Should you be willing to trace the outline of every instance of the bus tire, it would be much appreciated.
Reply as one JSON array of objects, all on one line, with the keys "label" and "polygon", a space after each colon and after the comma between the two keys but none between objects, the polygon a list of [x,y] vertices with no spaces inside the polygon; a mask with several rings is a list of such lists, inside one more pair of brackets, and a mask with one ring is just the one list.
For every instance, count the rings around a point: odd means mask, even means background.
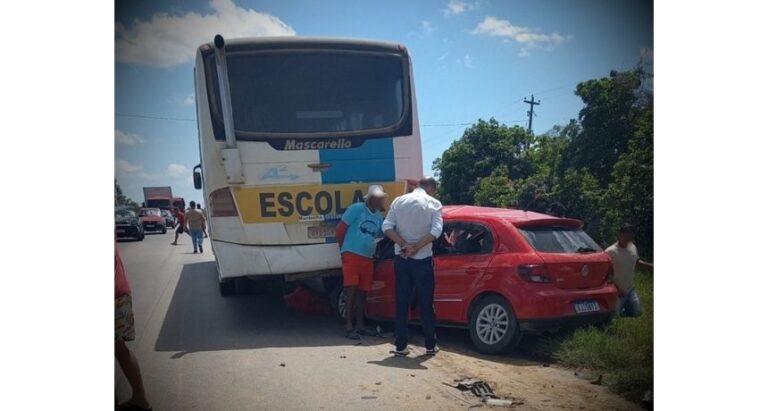
[{"label": "bus tire", "polygon": [[234,279],[224,279],[219,281],[219,290],[221,296],[231,296],[236,294],[236,283]]}]

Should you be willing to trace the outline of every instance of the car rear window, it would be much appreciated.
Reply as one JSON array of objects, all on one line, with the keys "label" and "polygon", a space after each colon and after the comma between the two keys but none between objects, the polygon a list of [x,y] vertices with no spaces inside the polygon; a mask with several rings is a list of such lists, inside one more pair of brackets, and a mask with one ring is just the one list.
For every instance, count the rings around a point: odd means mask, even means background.
[{"label": "car rear window", "polygon": [[518,229],[536,251],[552,253],[571,253],[594,252],[601,251],[600,247],[584,230],[565,227],[526,227]]}]

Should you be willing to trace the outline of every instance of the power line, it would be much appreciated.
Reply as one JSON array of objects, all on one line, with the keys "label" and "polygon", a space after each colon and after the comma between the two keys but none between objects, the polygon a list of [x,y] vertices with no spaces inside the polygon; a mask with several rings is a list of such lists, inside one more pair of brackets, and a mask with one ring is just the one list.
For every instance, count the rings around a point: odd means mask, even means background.
[{"label": "power line", "polygon": [[[173,121],[196,122],[197,120],[192,118],[188,118],[164,116],[133,114],[126,114],[116,113],[115,116],[117,117],[146,119],[157,120]],[[426,124],[421,124],[422,127],[443,127],[464,126],[476,124],[473,122],[466,122],[464,123],[448,123]],[[526,120],[510,120],[508,121],[498,121],[502,123],[521,123]]]}]

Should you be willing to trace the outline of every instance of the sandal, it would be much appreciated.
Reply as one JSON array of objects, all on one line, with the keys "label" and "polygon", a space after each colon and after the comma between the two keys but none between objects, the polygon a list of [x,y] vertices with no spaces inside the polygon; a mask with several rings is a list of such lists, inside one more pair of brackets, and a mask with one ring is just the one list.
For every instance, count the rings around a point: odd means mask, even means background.
[{"label": "sandal", "polygon": [[360,335],[354,330],[347,330],[345,336],[347,338],[353,340],[360,340]]}]

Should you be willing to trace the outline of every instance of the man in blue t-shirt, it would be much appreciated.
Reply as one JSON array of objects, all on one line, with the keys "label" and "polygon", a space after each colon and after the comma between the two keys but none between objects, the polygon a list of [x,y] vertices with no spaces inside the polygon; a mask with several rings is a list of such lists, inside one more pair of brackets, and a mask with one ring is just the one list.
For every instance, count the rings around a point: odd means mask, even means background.
[{"label": "man in blue t-shirt", "polygon": [[[366,292],[371,290],[374,269],[373,258],[376,245],[376,239],[384,236],[381,230],[383,219],[382,215],[384,200],[387,196],[380,185],[370,185],[364,198],[365,202],[352,204],[344,213],[340,222],[337,227],[336,236],[341,251],[343,279],[347,304],[346,315],[346,337],[355,340],[360,339],[360,335],[376,336],[376,332],[364,329],[364,307],[366,299]],[[353,316],[357,321],[353,329]]]}]

